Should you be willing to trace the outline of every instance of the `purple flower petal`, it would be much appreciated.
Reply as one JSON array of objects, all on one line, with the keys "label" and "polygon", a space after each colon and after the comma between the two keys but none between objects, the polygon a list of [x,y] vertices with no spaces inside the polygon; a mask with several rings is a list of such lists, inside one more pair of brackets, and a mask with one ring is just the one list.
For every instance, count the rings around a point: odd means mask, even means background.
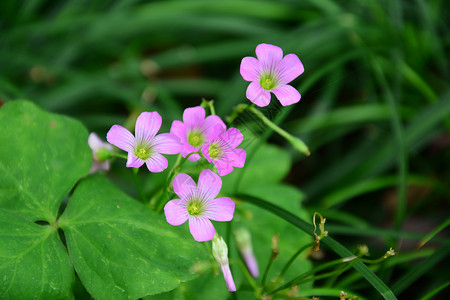
[{"label": "purple flower petal", "polygon": [[183,118],[184,124],[185,124],[187,129],[197,128],[201,127],[205,118],[205,110],[203,107],[198,106],[185,109],[183,114]]},{"label": "purple flower petal", "polygon": [[223,122],[221,118],[215,115],[211,115],[207,117],[206,118],[202,127],[203,130],[208,139],[212,138],[213,131],[217,132],[216,133],[216,136],[222,132],[225,132],[226,128],[226,126],[224,122]]},{"label": "purple flower petal", "polygon": [[256,48],[255,52],[261,65],[263,71],[265,70],[269,71],[273,71],[281,61],[283,57],[283,52],[281,48],[280,47],[269,44],[259,44]]},{"label": "purple flower petal", "polygon": [[299,92],[296,89],[289,85],[283,85],[273,90],[272,91],[278,99],[283,106],[291,105],[300,101],[301,96]]},{"label": "purple flower petal", "polygon": [[259,79],[260,72],[261,68],[260,63],[256,58],[252,57],[244,57],[241,62],[240,69],[241,76],[242,76],[244,80],[249,81],[258,81]]},{"label": "purple flower petal", "polygon": [[90,147],[93,151],[96,151],[102,148],[103,148],[104,143],[103,142],[98,136],[98,135],[92,132],[89,136],[88,139],[88,143]]},{"label": "purple flower petal", "polygon": [[135,156],[132,152],[128,152],[128,157],[126,165],[126,167],[132,167],[137,168],[141,167],[144,163],[145,162],[141,159]]},{"label": "purple flower petal", "polygon": [[166,158],[162,155],[158,153],[154,153],[145,161],[148,169],[151,172],[158,173],[156,172],[161,172],[167,168],[168,166],[168,162]]},{"label": "purple flower petal", "polygon": [[165,154],[176,154],[180,153],[182,147],[178,137],[176,135],[169,133],[165,133],[157,135],[153,138],[152,143],[152,149],[157,152]]},{"label": "purple flower petal", "polygon": [[134,151],[134,145],[135,139],[133,135],[128,130],[123,127],[119,125],[113,125],[107,134],[107,140],[108,142],[125,151],[130,152]]},{"label": "purple flower petal", "polygon": [[213,199],[208,201],[207,208],[204,214],[204,217],[216,221],[228,221],[232,220],[235,208],[235,204],[233,200],[227,197],[223,197],[221,198]]},{"label": "purple flower petal", "polygon": [[174,120],[171,126],[170,133],[171,133],[177,136],[183,144],[188,142],[187,141],[186,132],[186,128],[185,124],[178,120]]},{"label": "purple flower petal", "polygon": [[158,112],[143,112],[137,119],[136,123],[135,134],[137,143],[149,143],[155,136],[161,127],[162,119]]},{"label": "purple flower petal", "polygon": [[225,154],[224,160],[225,160],[230,164],[235,167],[239,167],[240,168],[244,167],[245,162],[246,158],[246,152],[244,149],[238,148],[234,148],[236,149],[229,149]]},{"label": "purple flower petal", "polygon": [[183,224],[188,218],[188,213],[186,207],[186,201],[181,200],[179,199],[175,199],[170,201],[165,205],[164,210],[167,222],[173,226],[177,226]]},{"label": "purple flower petal", "polygon": [[233,279],[229,265],[230,264],[226,264],[226,265],[221,266],[221,270],[224,277],[224,278],[227,288],[230,292],[234,292],[236,291],[236,287]]},{"label": "purple flower petal", "polygon": [[304,72],[304,68],[303,65],[297,55],[293,54],[287,54],[282,60],[278,66],[278,76],[279,82],[282,86],[283,85],[287,84],[296,78]]},{"label": "purple flower petal", "polygon": [[243,139],[243,136],[239,129],[233,128],[229,128],[228,131],[221,136],[221,140],[226,143],[229,147],[235,148],[240,145]]},{"label": "purple flower petal", "polygon": [[203,241],[207,241],[211,240],[214,236],[215,232],[215,230],[210,220],[206,218],[200,217],[190,217],[189,220],[189,225],[190,231],[196,241],[202,242]]},{"label": "purple flower petal", "polygon": [[211,200],[215,198],[219,193],[222,186],[222,181],[220,177],[212,171],[208,169],[205,169],[200,173],[198,183],[198,188],[204,200]]},{"label": "purple flower petal", "polygon": [[254,81],[249,84],[249,85],[246,91],[246,97],[252,102],[258,106],[261,107],[267,106],[270,102],[271,97],[270,96],[270,92],[262,88],[258,81]]},{"label": "purple flower petal", "polygon": [[196,185],[194,181],[189,175],[182,173],[180,173],[174,178],[173,183],[173,188],[175,193],[183,200],[188,200],[192,194],[196,189]]},{"label": "purple flower petal", "polygon": [[234,168],[233,167],[231,163],[225,159],[226,160],[213,160],[213,164],[216,166],[218,173],[220,176],[224,176],[232,172]]},{"label": "purple flower petal", "polygon": [[257,277],[259,276],[259,271],[258,264],[254,255],[252,251],[247,251],[247,252],[242,254],[243,257],[248,269],[252,276],[256,278]]}]

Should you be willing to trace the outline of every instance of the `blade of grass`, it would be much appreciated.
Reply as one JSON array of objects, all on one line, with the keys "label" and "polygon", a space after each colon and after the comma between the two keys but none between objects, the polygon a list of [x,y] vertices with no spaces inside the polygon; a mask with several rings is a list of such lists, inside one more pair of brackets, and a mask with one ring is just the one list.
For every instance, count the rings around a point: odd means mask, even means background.
[{"label": "blade of grass", "polygon": [[[247,195],[236,195],[236,198],[250,203],[273,213],[307,233],[313,236],[313,226],[302,220],[293,214],[277,206],[258,198]],[[386,299],[397,299],[394,294],[385,283],[368,268],[365,264],[358,260],[353,267],[382,295]],[[320,241],[343,258],[353,256],[353,253],[342,245],[330,237],[326,237]]]}]

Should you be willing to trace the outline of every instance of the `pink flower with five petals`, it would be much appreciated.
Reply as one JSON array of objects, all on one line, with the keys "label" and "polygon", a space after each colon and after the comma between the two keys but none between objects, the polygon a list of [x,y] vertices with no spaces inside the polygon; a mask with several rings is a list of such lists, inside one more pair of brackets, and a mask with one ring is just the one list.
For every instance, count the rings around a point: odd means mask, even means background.
[{"label": "pink flower with five petals", "polygon": [[[216,125],[226,129],[226,126],[219,116],[211,115],[205,118],[205,108],[198,106],[185,109],[183,116],[183,122],[177,120],[173,121],[170,132],[178,137],[182,144],[181,154],[184,157],[193,152],[197,152],[205,143],[209,142],[212,130]],[[189,156],[188,160],[192,161],[196,161],[200,159],[200,154],[194,154]]]},{"label": "pink flower with five petals", "polygon": [[150,172],[161,172],[166,169],[168,165],[168,160],[161,154],[178,154],[181,150],[181,145],[178,138],[174,134],[166,133],[156,135],[160,128],[162,123],[162,117],[156,112],[144,112],[137,118],[135,132],[136,138],[130,131],[119,125],[113,125],[107,134],[107,141],[121,149],[128,152],[128,159],[126,165],[128,167],[138,168],[145,163]]},{"label": "pink flower with five petals", "polygon": [[242,59],[240,67],[240,72],[245,81],[252,81],[247,89],[246,94],[247,98],[258,106],[261,107],[267,106],[270,102],[272,92],[275,95],[283,106],[291,105],[300,101],[301,95],[296,89],[287,84],[303,73],[304,67],[296,54],[288,54],[283,57],[283,52],[280,47],[268,44],[259,44],[256,48],[256,53],[257,59],[253,57],[246,57]]},{"label": "pink flower with five petals", "polygon": [[219,221],[230,221],[233,217],[235,206],[234,201],[227,197],[216,198],[222,186],[222,181],[220,177],[209,169],[205,169],[200,174],[197,186],[193,179],[187,174],[181,173],[176,176],[173,182],[173,189],[180,199],[175,199],[170,201],[165,205],[164,210],[167,222],[172,225],[177,226],[182,224],[188,220],[190,231],[196,241],[210,241],[214,236],[215,230],[210,220]]}]

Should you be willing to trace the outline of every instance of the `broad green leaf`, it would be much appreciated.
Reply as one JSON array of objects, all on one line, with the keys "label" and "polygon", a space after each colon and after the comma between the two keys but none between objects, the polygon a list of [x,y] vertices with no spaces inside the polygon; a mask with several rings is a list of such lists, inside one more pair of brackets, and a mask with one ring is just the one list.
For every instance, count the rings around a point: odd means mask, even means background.
[{"label": "broad green leaf", "polygon": [[[244,168],[235,168],[232,173],[223,177],[223,185],[222,192],[231,194],[237,192],[246,193],[246,189],[251,186],[261,186],[265,184],[279,182],[286,176],[290,169],[291,165],[291,159],[287,151],[274,145],[264,144],[258,148],[253,156],[247,158]],[[251,136],[245,133],[245,138],[244,143],[257,143],[257,141],[251,141]],[[238,185],[238,191],[235,190],[235,185]]]},{"label": "broad green leaf", "polygon": [[23,101],[11,101],[2,106],[0,110],[0,207],[4,208],[17,213],[33,221],[46,221],[50,223],[55,222],[60,204],[79,178],[86,175],[89,171],[91,160],[91,151],[87,145],[88,133],[81,123],[67,117],[44,112],[32,103]]},{"label": "broad green leaf", "polygon": [[176,227],[170,225],[165,221],[164,216],[155,213],[135,200],[129,197],[104,178],[100,176],[93,176],[82,181],[75,191],[59,221],[59,225],[63,230],[66,237],[69,253],[76,271],[87,290],[96,299],[135,299],[145,296],[172,290],[178,286],[180,282],[192,279],[197,276],[194,271],[196,264],[209,260],[201,243],[195,242],[184,226]]},{"label": "broad green leaf", "polygon": [[0,299],[72,299],[72,285],[74,281],[74,273],[67,252],[58,237],[57,229],[49,225],[38,225],[24,218],[17,214],[4,209],[0,209]]}]

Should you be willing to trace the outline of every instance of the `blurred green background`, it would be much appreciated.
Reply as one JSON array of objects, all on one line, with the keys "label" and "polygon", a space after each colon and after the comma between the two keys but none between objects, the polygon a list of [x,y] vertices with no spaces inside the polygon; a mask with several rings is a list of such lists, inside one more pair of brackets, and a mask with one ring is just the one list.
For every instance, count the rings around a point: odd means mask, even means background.
[{"label": "blurred green background", "polygon": [[[450,108],[449,27],[450,13],[445,0],[396,1],[392,0],[304,1],[287,0],[275,1],[248,0],[236,1],[177,0],[173,1],[52,1],[38,0],[20,1],[4,0],[0,4],[0,103],[20,98],[32,100],[44,109],[72,116],[103,137],[113,124],[124,124],[131,128],[139,112],[157,110],[163,117],[163,130],[168,131],[172,120],[181,118],[184,108],[199,105],[202,98],[214,99],[218,114],[223,117],[230,114],[238,103],[246,103],[245,92],[248,83],[240,77],[239,66],[243,56],[254,56],[255,47],[262,42],[278,45],[287,53],[298,54],[306,70],[293,84],[303,94],[300,103],[283,109],[273,97],[271,106],[261,110],[288,131],[304,140],[313,153],[307,159],[279,137],[272,135],[268,140],[291,151],[294,166],[285,181],[298,186],[306,195],[304,206],[311,214],[317,210],[326,217],[329,233],[350,247],[360,243],[368,244],[373,258],[381,255],[391,246],[399,252],[397,261],[376,267],[377,273],[401,299],[416,299],[448,286],[450,276],[441,263],[450,253],[448,234],[442,232],[418,251],[418,242],[449,218]],[[354,288],[369,296],[373,289],[363,282]]]}]

